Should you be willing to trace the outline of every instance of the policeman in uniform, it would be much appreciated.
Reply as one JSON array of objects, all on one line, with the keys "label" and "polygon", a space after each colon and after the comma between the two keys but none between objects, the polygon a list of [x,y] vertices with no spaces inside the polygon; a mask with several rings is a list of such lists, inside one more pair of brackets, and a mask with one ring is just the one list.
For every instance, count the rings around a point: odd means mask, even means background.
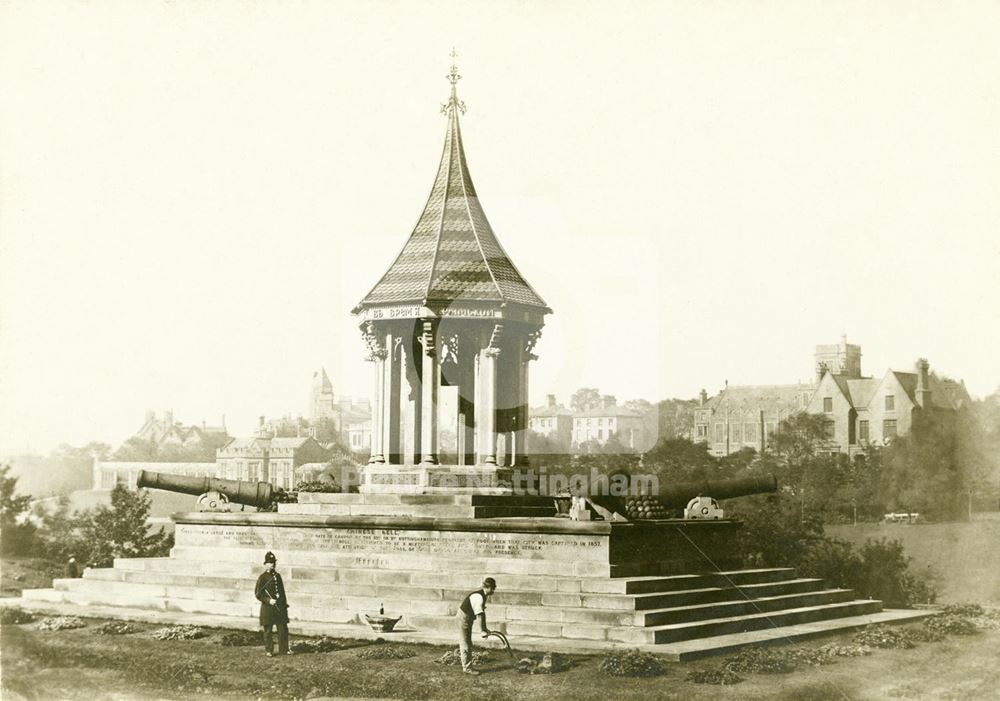
[{"label": "policeman in uniform", "polygon": [[273,656],[273,650],[272,627],[276,626],[278,633],[278,655],[292,655],[288,647],[288,603],[281,575],[276,572],[276,556],[270,551],[265,554],[264,561],[265,570],[258,578],[255,588],[255,596],[261,603],[259,618],[260,625],[263,633],[265,651],[268,657]]},{"label": "policeman in uniform", "polygon": [[496,582],[492,577],[488,577],[483,580],[482,588],[468,594],[461,603],[457,615],[460,636],[459,645],[463,672],[472,675],[476,675],[480,673],[472,668],[472,645],[471,634],[474,621],[478,618],[483,638],[488,637],[490,631],[487,625],[485,611],[487,599],[496,591]]}]

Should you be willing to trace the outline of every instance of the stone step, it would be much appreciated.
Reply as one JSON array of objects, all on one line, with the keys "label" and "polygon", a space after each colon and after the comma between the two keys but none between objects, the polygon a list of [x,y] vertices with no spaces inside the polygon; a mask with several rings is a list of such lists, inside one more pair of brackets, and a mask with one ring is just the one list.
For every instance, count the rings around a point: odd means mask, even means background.
[{"label": "stone step", "polygon": [[667,576],[628,577],[615,579],[609,581],[624,584],[619,593],[636,594],[653,593],[716,587],[736,586],[787,580],[795,577],[795,570],[791,568],[764,568],[762,569],[747,569],[724,572]]},{"label": "stone step", "polygon": [[[449,576],[457,574],[474,574],[481,577],[486,573],[499,579],[509,575],[537,575],[585,578],[608,578],[610,565],[591,559],[572,559],[563,551],[563,558],[531,557],[535,552],[527,553],[521,558],[499,557],[453,557],[416,552],[408,553],[357,552],[347,553],[325,550],[275,550],[280,571],[298,566],[344,568],[348,569],[370,567],[387,570],[447,572]],[[234,564],[260,572],[261,565],[254,564],[261,555],[260,548],[201,547],[178,545],[171,550],[171,559],[190,564],[195,568],[190,571],[196,574],[210,574],[213,566],[220,572],[223,564]]]},{"label": "stone step", "polygon": [[799,578],[754,584],[746,584],[739,587],[714,587],[634,595],[636,610],[662,609],[730,601],[738,601],[757,598],[815,591],[822,588],[824,580],[813,578]]},{"label": "stone step", "polygon": [[848,601],[769,612],[652,627],[642,629],[651,635],[650,641],[659,644],[745,632],[775,627],[774,628],[842,617],[876,613],[882,610],[882,602],[872,600],[852,600]]},{"label": "stone step", "polygon": [[636,617],[639,624],[646,627],[744,615],[755,613],[849,601],[855,599],[855,594],[852,590],[840,589],[824,589],[812,592],[788,594],[769,597],[667,608],[639,612]]},{"label": "stone step", "polygon": [[[667,661],[681,661],[728,653],[750,646],[792,643],[861,628],[867,625],[907,623],[935,614],[933,610],[890,610],[877,613],[817,621],[774,629],[766,629],[659,645],[640,643],[632,645],[643,651],[652,653]],[[122,620],[141,621],[159,625],[190,625],[255,631],[258,627],[257,615],[240,617],[116,606],[88,606],[23,598],[0,599],[0,606],[18,606],[28,610],[63,615],[91,616]],[[454,646],[456,634],[453,626],[441,631],[413,630],[401,622],[392,634],[374,633],[368,625],[357,622],[328,622],[292,620],[289,627],[292,634],[315,636],[320,634],[346,638],[374,639],[380,637],[398,642],[439,644]],[[558,639],[519,634],[510,641],[515,650],[542,652],[552,651],[581,654],[598,654],[623,645],[617,642],[582,638]],[[490,647],[502,651],[501,644],[495,638],[483,639],[476,637],[473,642],[478,647]]]},{"label": "stone step", "polygon": [[[297,583],[285,581],[289,599],[293,606],[374,611],[382,605],[401,613],[413,612],[430,615],[454,615],[467,590],[409,586]],[[214,587],[198,586],[198,582],[176,578],[170,584],[154,579],[142,580],[130,571],[126,580],[74,579],[56,579],[53,587],[59,591],[173,598],[201,599],[209,601],[240,602],[253,601],[253,580],[245,580]],[[518,619],[532,618],[531,609],[573,608],[580,611],[558,620],[622,620],[635,621],[631,615],[601,617],[596,613],[603,611],[630,614],[633,605],[630,597],[618,595],[561,594],[554,592],[510,591],[496,594],[490,603],[491,616],[505,619],[507,607],[519,607]],[[585,615],[585,611],[596,612],[593,616]],[[551,620],[543,615],[536,620]]]},{"label": "stone step", "polygon": [[[500,580],[501,591],[518,590],[604,594],[642,594],[716,587],[721,584],[732,583],[748,585],[786,580],[794,575],[792,568],[774,568],[709,574],[617,579],[584,578],[536,575],[506,575]],[[86,569],[82,577],[89,579],[171,584],[189,583],[196,586],[226,586],[230,580],[249,587],[264,567],[256,566],[219,564],[207,566],[203,561],[194,563],[167,558],[138,558],[118,561],[115,568]],[[429,586],[441,585],[441,572],[389,570],[370,568],[303,567],[295,566],[280,570],[287,583],[311,581],[318,585],[327,582]],[[447,576],[451,588],[473,590],[479,587],[482,578],[479,573],[455,573]]]}]

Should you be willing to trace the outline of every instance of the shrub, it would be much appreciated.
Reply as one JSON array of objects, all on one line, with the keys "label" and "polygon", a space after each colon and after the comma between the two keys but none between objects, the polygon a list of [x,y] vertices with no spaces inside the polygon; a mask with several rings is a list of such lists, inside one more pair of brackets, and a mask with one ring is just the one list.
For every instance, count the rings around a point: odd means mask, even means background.
[{"label": "shrub", "polygon": [[866,627],[854,636],[853,643],[879,649],[909,649],[915,647],[913,640],[906,632],[898,629],[893,629],[883,625],[877,625]]},{"label": "shrub", "polygon": [[18,607],[4,607],[0,609],[0,624],[5,625],[18,625],[33,622],[35,619],[33,614]]},{"label": "shrub", "polygon": [[809,666],[819,666],[831,664],[836,661],[835,656],[828,651],[821,648],[798,648],[788,650],[788,658],[791,664],[798,666],[802,665]]},{"label": "shrub", "polygon": [[409,647],[385,645],[367,648],[357,653],[357,656],[364,659],[375,660],[404,659],[413,657],[417,655],[416,651]]},{"label": "shrub", "polygon": [[818,648],[819,653],[834,657],[857,657],[872,655],[872,648],[867,645],[861,644],[846,644],[829,643]]},{"label": "shrub", "polygon": [[139,628],[129,622],[121,621],[108,621],[97,628],[96,633],[103,635],[121,635],[132,634],[138,632]]},{"label": "shrub", "polygon": [[[368,641],[362,641],[354,639],[346,639],[334,638],[326,636],[320,636],[320,637],[297,641],[291,644],[290,649],[294,652],[301,654],[309,654],[335,651],[372,644]],[[381,642],[381,638],[379,640],[375,642]]]},{"label": "shrub", "polygon": [[652,654],[643,652],[637,649],[629,649],[627,650],[610,652],[600,661],[599,669],[610,676],[639,677],[657,676],[664,673],[664,669],[660,661]]},{"label": "shrub", "polygon": [[972,635],[980,632],[973,620],[966,616],[947,613],[943,613],[924,620],[924,627],[929,630],[941,632],[942,638],[946,635]]},{"label": "shrub", "polygon": [[936,597],[936,593],[929,582],[911,573],[909,569],[911,558],[905,556],[901,542],[884,539],[866,540],[859,552],[861,566],[857,576],[857,583],[853,586],[861,595],[880,600],[891,606],[907,607],[917,603],[932,603]]},{"label": "shrub", "polygon": [[940,613],[947,615],[963,616],[971,618],[981,617],[987,614],[981,605],[974,603],[960,603],[958,604],[952,604],[944,606]]},{"label": "shrub", "polygon": [[86,623],[80,617],[66,616],[61,616],[57,617],[49,617],[41,620],[38,625],[38,630],[58,631],[85,627]]},{"label": "shrub", "polygon": [[208,633],[197,627],[189,626],[173,626],[157,629],[151,633],[151,637],[160,640],[192,640],[207,637]]},{"label": "shrub", "polygon": [[224,634],[219,641],[219,644],[223,646],[251,646],[262,645],[262,638],[260,632],[242,631],[235,631]]},{"label": "shrub", "polygon": [[908,629],[907,633],[914,642],[922,643],[923,642],[938,642],[943,640],[947,637],[945,631],[935,627],[930,627],[925,624],[924,625]]},{"label": "shrub", "polygon": [[766,674],[787,673],[793,671],[795,666],[789,658],[787,650],[775,650],[767,648],[747,648],[727,659],[723,664],[723,669],[736,673],[762,673]]},{"label": "shrub", "polygon": [[110,566],[115,558],[155,557],[166,556],[173,544],[173,534],[164,533],[163,527],[154,532],[147,525],[151,502],[150,497],[143,491],[132,492],[120,484],[111,489],[111,506],[99,506],[84,525],[83,532],[91,547],[90,560],[98,566]]}]

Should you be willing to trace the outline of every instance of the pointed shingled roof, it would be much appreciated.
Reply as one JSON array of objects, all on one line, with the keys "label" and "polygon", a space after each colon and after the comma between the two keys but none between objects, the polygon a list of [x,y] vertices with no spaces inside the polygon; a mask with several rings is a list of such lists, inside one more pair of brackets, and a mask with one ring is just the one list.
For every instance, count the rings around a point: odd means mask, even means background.
[{"label": "pointed shingled roof", "polygon": [[461,136],[458,114],[465,106],[457,97],[456,84],[460,77],[454,64],[449,78],[452,84],[450,101],[442,107],[448,116],[448,125],[442,156],[432,190],[418,222],[399,255],[379,281],[352,312],[356,314],[365,307],[398,303],[429,305],[463,302],[512,303],[539,308],[544,314],[552,311],[521,275],[499,243],[482,209],[468,169]]}]

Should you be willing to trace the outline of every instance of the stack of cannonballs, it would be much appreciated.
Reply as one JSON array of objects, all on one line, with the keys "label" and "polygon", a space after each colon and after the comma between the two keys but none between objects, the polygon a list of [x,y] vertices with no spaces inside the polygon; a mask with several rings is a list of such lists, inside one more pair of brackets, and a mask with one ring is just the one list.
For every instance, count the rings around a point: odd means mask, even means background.
[{"label": "stack of cannonballs", "polygon": [[626,498],[626,516],[630,519],[634,520],[653,519],[664,519],[669,518],[670,512],[657,497],[650,495],[640,495]]}]

